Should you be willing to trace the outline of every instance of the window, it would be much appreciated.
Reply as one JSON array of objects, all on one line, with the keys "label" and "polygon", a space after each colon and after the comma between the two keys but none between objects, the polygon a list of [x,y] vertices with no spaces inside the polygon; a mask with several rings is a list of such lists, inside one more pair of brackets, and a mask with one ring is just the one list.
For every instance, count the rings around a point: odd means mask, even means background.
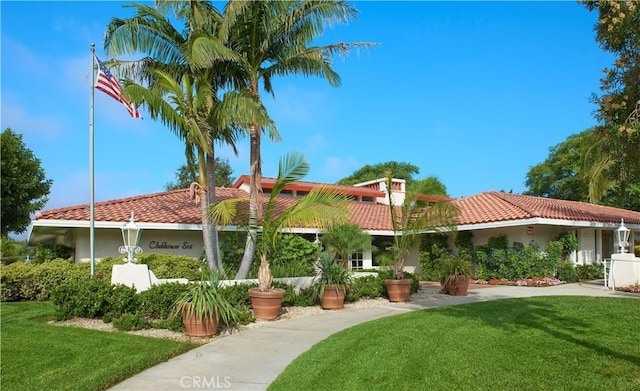
[{"label": "window", "polygon": [[354,270],[362,270],[363,268],[363,253],[361,252],[356,252],[358,253],[354,253],[349,256],[349,264],[351,269]]}]

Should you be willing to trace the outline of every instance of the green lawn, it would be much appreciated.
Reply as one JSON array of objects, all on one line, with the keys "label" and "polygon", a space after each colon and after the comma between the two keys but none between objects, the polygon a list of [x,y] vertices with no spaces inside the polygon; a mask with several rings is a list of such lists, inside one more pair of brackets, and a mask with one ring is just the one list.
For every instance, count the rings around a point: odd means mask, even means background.
[{"label": "green lawn", "polygon": [[145,369],[198,346],[193,344],[131,335],[120,332],[105,332],[69,327],[52,326],[46,323],[54,312],[54,306],[47,302],[25,302],[23,303],[0,303],[1,321],[1,387],[3,391],[20,390],[95,390],[104,389]]},{"label": "green lawn", "polygon": [[583,297],[539,297],[535,298],[500,300],[414,312],[365,323],[340,332],[319,343],[290,364],[270,386],[269,390],[552,390],[640,390],[640,300],[632,298],[626,299]]}]

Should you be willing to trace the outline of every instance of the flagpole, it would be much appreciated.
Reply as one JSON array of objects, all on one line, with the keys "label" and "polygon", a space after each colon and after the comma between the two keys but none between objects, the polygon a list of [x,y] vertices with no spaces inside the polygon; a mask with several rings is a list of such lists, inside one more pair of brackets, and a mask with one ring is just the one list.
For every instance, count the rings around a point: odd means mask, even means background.
[{"label": "flagpole", "polygon": [[94,185],[94,97],[95,71],[95,44],[91,43],[91,74],[90,111],[89,134],[89,160],[90,182],[90,271],[92,278],[95,273],[95,213],[94,208],[95,204]]}]

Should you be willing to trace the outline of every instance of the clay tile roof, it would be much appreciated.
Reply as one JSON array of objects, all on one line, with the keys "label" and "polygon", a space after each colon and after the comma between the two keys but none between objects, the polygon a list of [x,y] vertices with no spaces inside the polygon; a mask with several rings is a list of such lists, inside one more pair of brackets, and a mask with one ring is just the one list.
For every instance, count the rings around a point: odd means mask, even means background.
[{"label": "clay tile roof", "polygon": [[640,212],[629,211],[621,209],[581,202],[561,200],[499,192],[487,192],[453,201],[461,209],[460,224],[464,225],[534,218],[538,218],[609,223],[619,223],[621,218],[624,218],[625,223],[640,224]]},{"label": "clay tile roof", "polygon": [[[189,199],[189,188],[171,191],[151,194],[96,203],[94,211],[96,221],[125,222],[129,220],[131,211],[135,212],[135,222],[190,224],[202,224],[200,205]],[[36,220],[44,219],[57,220],[81,220],[86,221],[90,219],[90,210],[88,204],[49,210],[36,214]],[[247,193],[239,189],[217,188],[216,195],[218,199],[242,197],[248,197]]]},{"label": "clay tile roof", "polygon": [[[498,192],[487,192],[452,201],[461,210],[460,225],[468,225],[526,219],[538,218],[577,221],[586,221],[618,224],[622,217],[627,224],[640,224],[640,212],[636,212],[586,203],[545,198]],[[199,205],[189,199],[189,189],[183,189],[95,203],[95,221],[124,222],[128,221],[131,211],[135,212],[136,222],[175,224],[201,224],[201,213]],[[387,205],[362,202],[351,202],[349,208],[349,220],[359,225],[362,229],[388,231],[392,230],[391,222]],[[37,213],[35,220],[68,220],[89,221],[89,204],[56,209]],[[248,198],[248,194],[243,190],[232,188],[216,188],[216,195],[219,200],[230,198]],[[276,215],[281,211],[292,206],[298,199],[284,196],[277,200]],[[265,206],[269,197],[263,195],[262,201]]]}]

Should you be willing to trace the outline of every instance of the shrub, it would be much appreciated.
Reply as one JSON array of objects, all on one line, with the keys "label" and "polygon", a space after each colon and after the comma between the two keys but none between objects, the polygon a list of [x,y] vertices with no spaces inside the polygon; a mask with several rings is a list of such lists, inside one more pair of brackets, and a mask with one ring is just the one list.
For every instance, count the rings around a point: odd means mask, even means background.
[{"label": "shrub", "polygon": [[161,329],[168,329],[172,331],[180,332],[184,331],[184,328],[181,316],[174,314],[167,318],[154,322],[150,323],[150,328]]},{"label": "shrub", "polygon": [[73,255],[73,249],[69,247],[62,245],[47,245],[49,244],[38,243],[36,246],[34,255],[33,260],[36,263],[41,263],[49,261],[56,259],[70,259]]},{"label": "shrub", "polygon": [[85,274],[82,267],[73,264],[68,260],[57,259],[39,264],[32,264],[25,262],[15,262],[9,265],[4,265],[0,266],[0,297],[2,301],[12,301],[45,300],[49,299],[51,290],[55,287],[71,279],[80,279],[89,277],[89,269]]},{"label": "shrub", "polygon": [[236,284],[222,287],[221,290],[222,293],[231,304],[238,307],[247,307],[251,304],[251,300],[248,291],[249,288],[257,287],[257,284]]},{"label": "shrub", "polygon": [[145,329],[151,327],[149,322],[143,315],[138,312],[134,313],[125,313],[120,316],[113,319],[113,326],[117,329],[121,331],[131,331]]},{"label": "shrub", "polygon": [[[478,271],[482,272],[484,278],[489,278],[514,280],[530,278],[537,276],[542,277],[550,277],[554,274],[561,256],[562,250],[562,244],[558,242],[549,242],[546,255],[539,251],[539,245],[533,241],[525,247],[522,243],[514,242],[513,247],[501,248],[492,248],[489,246],[479,246],[476,252],[476,257],[478,264],[476,275],[478,278]],[[493,246],[501,246],[501,241],[495,240]]]},{"label": "shrub", "polygon": [[32,274],[34,287],[37,295],[36,300],[49,300],[52,289],[68,281],[74,279],[85,279],[90,275],[89,271],[86,275],[82,267],[76,267],[70,260],[60,259],[56,259],[33,266],[33,270]]},{"label": "shrub", "polygon": [[108,307],[108,314],[112,315],[114,318],[127,313],[136,313],[139,307],[139,298],[136,289],[120,284],[119,285],[111,286],[111,292],[107,295]]},{"label": "shrub", "polygon": [[157,278],[185,278],[192,281],[201,279],[202,270],[206,267],[202,261],[191,257],[168,254],[160,253],[148,253],[138,256],[138,263],[148,265],[148,268],[153,271]]},{"label": "shrub", "polygon": [[111,281],[112,273],[112,269],[113,265],[117,265],[124,264],[122,257],[104,257],[95,263],[95,273],[94,278],[108,280],[106,281]]},{"label": "shrub", "polygon": [[159,319],[164,320],[170,318],[172,313],[174,304],[179,295],[186,291],[187,285],[175,282],[156,285],[152,285],[151,288],[138,294],[139,309],[142,313],[144,315],[153,319]]},{"label": "shrub", "polygon": [[561,262],[558,269],[557,278],[562,281],[569,283],[573,283],[578,281],[578,276],[576,270],[571,262]]},{"label": "shrub", "polygon": [[350,288],[345,296],[345,300],[349,302],[354,302],[364,297],[367,298],[374,298],[382,296],[384,289],[384,284],[379,277],[370,275],[368,276],[353,278]]},{"label": "shrub", "polygon": [[446,235],[442,234],[432,234],[428,235],[423,235],[421,239],[419,257],[419,262],[424,280],[429,281],[438,281],[438,261],[441,257],[450,253],[448,246],[448,239]]},{"label": "shrub", "polygon": [[100,279],[90,279],[86,280],[75,280],[69,281],[55,288],[51,294],[51,300],[56,307],[56,318],[60,320],[69,319],[73,317],[98,318],[111,313],[110,308],[110,297],[113,288],[110,282]]},{"label": "shrub", "polygon": [[[295,306],[304,307],[314,306],[319,303],[319,299],[317,293],[316,286],[311,286],[300,290],[300,292],[295,297],[293,305]],[[350,290],[347,290],[347,295],[348,295]]]},{"label": "shrub", "polygon": [[604,278],[603,264],[598,263],[593,263],[595,264],[576,265],[576,273],[579,281],[589,280],[600,279]]},{"label": "shrub", "polygon": [[35,297],[35,289],[33,279],[33,267],[31,264],[24,262],[15,262],[8,265],[0,265],[0,296],[2,301],[12,301],[33,300]]},{"label": "shrub", "polygon": [[285,294],[282,300],[282,306],[293,306],[296,300],[296,295],[294,289],[291,285],[282,282],[276,281],[273,282],[273,287],[276,288],[280,288],[285,290]]}]

